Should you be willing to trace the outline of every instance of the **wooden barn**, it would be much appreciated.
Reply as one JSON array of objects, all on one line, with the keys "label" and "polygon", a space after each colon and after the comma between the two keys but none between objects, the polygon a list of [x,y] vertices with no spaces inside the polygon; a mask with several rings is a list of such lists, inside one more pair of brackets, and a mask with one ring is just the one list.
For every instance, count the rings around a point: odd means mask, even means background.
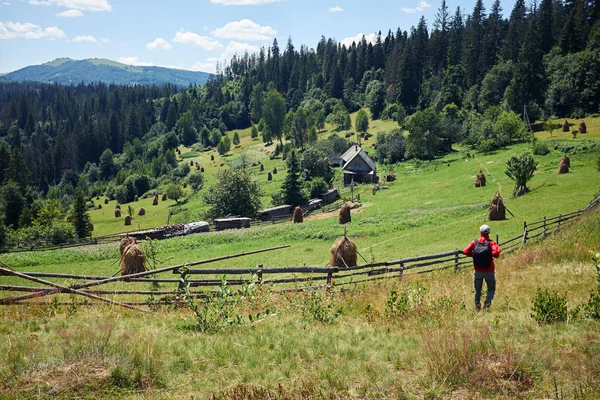
[{"label": "wooden barn", "polygon": [[264,221],[268,221],[274,219],[281,219],[288,218],[293,211],[294,207],[287,205],[283,205],[260,210],[258,212],[259,219]]},{"label": "wooden barn", "polygon": [[376,174],[376,164],[361,147],[357,145],[353,145],[341,156],[341,166],[344,173],[344,185],[348,185],[353,182],[358,183],[374,183],[378,182],[378,178]]},{"label": "wooden barn", "polygon": [[215,229],[218,231],[222,230],[231,229],[249,228],[251,219],[246,217],[237,217],[233,218],[229,218],[215,219],[214,221],[215,225]]},{"label": "wooden barn", "polygon": [[332,188],[318,196],[323,200],[323,204],[327,204],[331,203],[339,198],[340,196],[337,188]]}]

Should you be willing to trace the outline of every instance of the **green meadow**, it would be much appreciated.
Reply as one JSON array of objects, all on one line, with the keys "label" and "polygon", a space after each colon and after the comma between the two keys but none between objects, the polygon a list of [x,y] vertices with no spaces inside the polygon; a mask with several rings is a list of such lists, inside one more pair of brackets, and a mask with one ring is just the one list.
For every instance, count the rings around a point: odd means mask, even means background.
[{"label": "green meadow", "polygon": [[[498,292],[491,310],[477,314],[472,307],[472,270],[448,271],[306,293],[280,294],[270,287],[249,287],[234,310],[246,322],[229,326],[215,333],[193,329],[198,319],[188,307],[156,306],[157,315],[144,315],[112,306],[80,304],[77,297],[62,294],[60,303],[0,307],[0,331],[5,339],[0,342],[0,398],[204,398],[229,399],[380,398],[598,398],[600,394],[600,322],[572,310],[588,301],[597,277],[588,251],[600,252],[600,214],[596,209],[546,240],[531,244],[514,253],[502,255],[497,265]],[[600,175],[596,161],[600,153],[600,118],[586,119],[589,133],[574,139],[570,133],[536,131],[536,138],[554,148],[548,155],[535,157],[539,164],[526,195],[511,199],[513,183],[504,173],[507,158],[532,147],[524,142],[490,154],[476,153],[462,149],[430,162],[412,161],[391,166],[378,166],[380,177],[393,169],[397,179],[386,184],[390,188],[373,192],[370,185],[357,185],[361,206],[352,211],[352,222],[346,226],[348,237],[358,245],[359,263],[388,260],[464,248],[485,221],[490,200],[499,191],[514,217],[488,223],[501,242],[522,232],[524,223],[585,208],[600,193]],[[346,229],[337,223],[337,213],[315,211],[301,225],[288,222],[231,231],[205,233],[142,244],[147,253],[155,254],[154,268],[286,244],[291,248],[210,264],[214,267],[326,266],[330,246]],[[169,211],[175,211],[170,223],[200,219],[205,209],[201,193],[216,181],[214,173],[240,161],[241,155],[266,166],[263,173],[254,165],[252,174],[264,187],[263,206],[269,206],[270,195],[280,189],[285,175],[284,160],[268,158],[273,147],[251,140],[249,130],[239,131],[241,145],[223,158],[215,152],[195,153],[182,147],[182,160],[196,162],[205,168],[205,187],[180,208],[172,199],[152,207],[150,198],[129,204],[136,210],[144,206],[147,216],[133,218],[133,230],[165,225]],[[118,243],[52,251],[0,254],[0,262],[19,271],[56,272],[110,276],[118,271]],[[532,302],[539,287],[566,295],[569,320],[554,324],[538,324],[533,317]],[[125,231],[123,220],[113,217],[114,202],[103,205],[103,209],[90,211],[97,236]],[[570,148],[571,174],[557,175],[559,159]],[[480,189],[472,187],[477,171],[486,173],[488,185]],[[369,132],[394,129],[391,122],[373,122]],[[29,285],[18,279],[4,277],[5,284]],[[266,173],[276,167],[274,182],[267,182]],[[374,136],[362,145],[372,154]],[[160,290],[175,290],[168,284],[161,284]],[[68,285],[75,282],[62,279],[55,282]],[[150,284],[135,284],[148,291]],[[261,315],[250,322],[247,315]],[[321,136],[331,134],[331,126]]]}]

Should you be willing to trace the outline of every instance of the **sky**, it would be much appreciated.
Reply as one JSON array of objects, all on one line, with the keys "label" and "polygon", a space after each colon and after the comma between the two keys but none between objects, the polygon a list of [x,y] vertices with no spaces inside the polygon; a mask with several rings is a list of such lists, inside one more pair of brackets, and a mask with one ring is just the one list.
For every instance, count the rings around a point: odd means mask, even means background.
[{"label": "sky", "polygon": [[[314,49],[322,35],[347,44],[366,35],[368,40],[374,40],[376,32],[381,31],[385,35],[389,29],[409,30],[424,15],[430,29],[442,0],[169,0],[0,0],[0,73],[6,73],[31,65],[41,64],[62,57],[75,59],[104,58],[132,65],[152,65],[215,73],[216,64],[230,59],[234,54],[243,55],[244,51],[255,52],[262,46],[270,47],[276,37],[282,52],[290,36],[296,49],[302,44]],[[470,14],[476,0],[446,0],[451,13],[459,6]],[[506,18],[515,0],[504,0],[502,4]],[[486,10],[491,7],[492,0],[484,0]]]}]

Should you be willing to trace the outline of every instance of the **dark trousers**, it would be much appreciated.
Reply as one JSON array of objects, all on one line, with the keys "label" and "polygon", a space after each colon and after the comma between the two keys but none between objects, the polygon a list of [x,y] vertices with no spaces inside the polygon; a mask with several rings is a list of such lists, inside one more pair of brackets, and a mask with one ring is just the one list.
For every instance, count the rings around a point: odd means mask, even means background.
[{"label": "dark trousers", "polygon": [[477,308],[481,308],[481,297],[482,293],[483,281],[485,280],[487,288],[487,295],[483,306],[489,307],[491,304],[495,294],[496,286],[495,272],[486,272],[474,271],[474,284],[475,292],[474,301]]}]

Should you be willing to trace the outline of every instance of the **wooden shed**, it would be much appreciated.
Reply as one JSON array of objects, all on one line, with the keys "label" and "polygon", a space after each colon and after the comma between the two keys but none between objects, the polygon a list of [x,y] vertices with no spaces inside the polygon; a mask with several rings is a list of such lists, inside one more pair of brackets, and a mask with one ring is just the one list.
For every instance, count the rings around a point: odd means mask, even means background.
[{"label": "wooden shed", "polygon": [[260,220],[267,221],[274,219],[281,219],[288,218],[293,211],[294,207],[289,205],[283,205],[264,209],[258,211],[258,215]]},{"label": "wooden shed", "polygon": [[246,217],[236,217],[234,218],[228,218],[216,219],[214,220],[215,224],[215,228],[217,231],[231,229],[249,228],[251,219]]},{"label": "wooden shed", "polygon": [[339,192],[337,188],[332,188],[325,192],[320,195],[319,194],[319,198],[323,200],[323,204],[328,204],[333,202],[339,198],[340,197]]}]

